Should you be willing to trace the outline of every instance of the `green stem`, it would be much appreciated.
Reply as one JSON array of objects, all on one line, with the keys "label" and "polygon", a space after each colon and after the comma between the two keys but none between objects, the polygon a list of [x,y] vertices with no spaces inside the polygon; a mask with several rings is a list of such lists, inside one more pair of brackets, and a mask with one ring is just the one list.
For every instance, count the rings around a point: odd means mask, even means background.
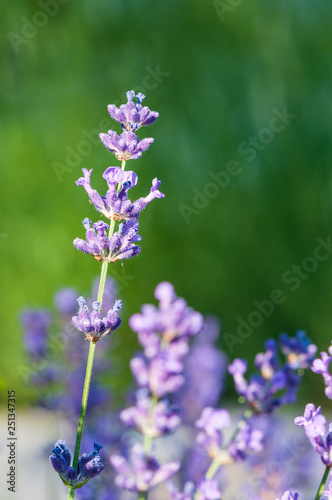
[{"label": "green stem", "polygon": [[[91,381],[92,372],[96,343],[90,341],[90,344],[85,377],[81,407],[74,454],[72,466],[77,470],[81,443],[86,412],[89,392]],[[101,273],[97,298],[97,301],[101,303],[100,310],[101,310],[106,281],[109,262],[103,261],[101,269]],[[115,227],[115,220],[111,218],[108,238],[110,239],[113,235]],[[69,487],[68,500],[73,500],[75,491],[73,487]],[[124,172],[126,161],[122,161],[121,168]],[[117,189],[118,193],[121,188],[121,184],[119,184]]]},{"label": "green stem", "polygon": [[73,462],[73,468],[77,469],[83,430],[86,411],[88,399],[89,390],[91,381],[92,370],[95,350],[96,346],[96,342],[90,342],[90,345],[88,357],[86,372],[84,384],[81,408],[77,433],[74,455]]},{"label": "green stem", "polygon": [[75,491],[73,487],[70,487],[68,495],[68,500],[70,500],[74,499],[74,491]]},{"label": "green stem", "polygon": [[316,495],[315,500],[320,500],[323,491],[325,487],[325,486],[330,470],[329,466],[328,468],[327,466],[324,473],[320,484]]},{"label": "green stem", "polygon": [[147,491],[143,491],[139,492],[139,495],[138,500],[147,500],[148,496],[148,495]]},{"label": "green stem", "polygon": [[[158,402],[158,398],[155,396],[151,396],[151,401],[149,410],[148,421],[148,427],[147,432],[149,433],[149,428],[153,426],[153,414],[156,406]],[[149,434],[144,434],[144,450],[146,455],[149,456],[151,452],[151,450],[153,439]]]}]

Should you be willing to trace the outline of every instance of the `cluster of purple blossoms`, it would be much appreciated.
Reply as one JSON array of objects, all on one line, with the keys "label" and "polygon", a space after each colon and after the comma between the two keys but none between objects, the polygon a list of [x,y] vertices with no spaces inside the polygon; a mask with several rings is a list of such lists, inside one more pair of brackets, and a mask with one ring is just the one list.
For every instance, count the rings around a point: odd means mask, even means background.
[{"label": "cluster of purple blossoms", "polygon": [[280,363],[278,353],[278,343],[273,339],[269,339],[265,344],[266,352],[257,354],[255,359],[255,363],[260,372],[251,376],[248,381],[243,377],[247,369],[247,361],[244,359],[235,359],[228,369],[229,373],[233,376],[236,390],[240,396],[244,397],[247,403],[254,413],[271,413],[275,408],[287,403],[294,403],[301,378],[297,371],[301,369],[307,368],[312,364],[317,347],[312,344],[304,332],[300,330],[293,339],[284,334],[280,335],[280,349],[286,357],[285,363]]},{"label": "cluster of purple blossoms", "polygon": [[155,296],[159,301],[159,306],[143,305],[141,313],[135,314],[131,317],[129,322],[132,329],[137,332],[139,341],[145,351],[132,359],[130,366],[135,377],[138,388],[136,392],[136,405],[123,410],[120,414],[120,419],[126,426],[137,429],[144,436],[144,447],[137,443],[133,448],[131,458],[131,466],[121,455],[112,455],[111,463],[118,474],[116,478],[116,484],[122,489],[134,491],[146,491],[171,478],[180,468],[180,462],[171,462],[160,466],[152,454],[151,441],[157,437],[172,433],[178,428],[181,422],[179,407],[169,402],[169,397],[179,389],[184,382],[183,373],[184,368],[182,358],[189,352],[189,339],[201,331],[203,323],[203,319],[201,315],[187,306],[185,300],[176,296],[173,286],[169,283],[163,282],[158,285],[155,291]]},{"label": "cluster of purple blossoms", "polygon": [[[135,96],[134,90],[126,93],[128,102],[118,108],[114,105],[109,105],[108,110],[111,117],[120,123],[124,131],[120,136],[115,132],[111,130],[106,134],[100,134],[101,140],[107,149],[114,154],[119,161],[127,161],[130,159],[136,159],[142,156],[142,153],[147,150],[154,140],[153,138],[146,138],[140,141],[134,132],[141,127],[150,125],[158,118],[159,113],[151,111],[147,106],[143,107],[141,104],[145,97],[141,92]],[[133,101],[136,96],[136,103]]]},{"label": "cluster of purple blossoms", "polygon": [[[132,171],[125,171],[125,165],[128,160],[139,158],[152,142],[152,137],[139,141],[134,132],[142,126],[150,125],[159,117],[158,113],[150,111],[148,107],[143,107],[141,103],[145,96],[141,94],[136,95],[137,103],[133,101],[135,93],[131,91],[127,93],[128,102],[118,108],[112,104],[108,107],[111,117],[120,123],[125,131],[119,136],[112,130],[105,134],[99,134],[102,142],[122,163],[122,167],[108,167],[103,174],[103,178],[107,181],[108,189],[105,196],[100,195],[97,190],[93,189],[90,181],[92,170],[83,169],[83,176],[76,181],[77,186],[83,186],[96,210],[112,222],[110,226],[103,221],[99,221],[93,224],[88,218],[84,219],[83,224],[86,230],[86,239],[75,238],[74,246],[79,250],[94,257],[98,261],[114,263],[118,260],[128,259],[139,254],[141,249],[136,243],[142,239],[138,234],[139,226],[137,219],[148,204],[155,198],[163,198],[164,194],[159,189],[161,182],[155,177],[152,182],[152,186],[148,195],[140,198],[133,202],[128,197],[128,191],[137,185],[137,174]],[[114,223],[118,221],[123,221],[115,232]]]},{"label": "cluster of purple blossoms", "polygon": [[94,451],[88,455],[89,454],[84,454],[80,457],[76,468],[71,465],[71,452],[66,447],[66,443],[62,440],[60,440],[55,443],[55,447],[52,451],[52,454],[49,459],[52,466],[59,475],[65,485],[69,487],[72,486],[76,489],[80,488],[84,485],[91,479],[99,475],[103,471],[104,467],[98,451],[103,447],[96,443],[94,445]]},{"label": "cluster of purple blossoms", "polygon": [[116,301],[112,309],[108,311],[107,315],[103,319],[101,312],[101,303],[97,301],[92,304],[93,311],[90,313],[84,297],[80,297],[77,299],[79,306],[79,310],[78,315],[73,317],[72,320],[74,326],[85,334],[89,341],[96,342],[117,329],[121,324],[121,319],[118,315],[123,303],[119,300]]},{"label": "cluster of purple blossoms", "polygon": [[[134,187],[137,183],[137,175],[132,171],[123,171],[118,167],[110,167],[104,171],[103,178],[108,182],[108,190],[105,196],[101,196],[96,190],[91,188],[90,179],[92,170],[82,169],[84,176],[77,180],[76,184],[84,187],[88,195],[90,200],[94,207],[108,219],[119,220],[137,219],[142,211],[147,205],[151,201],[156,198],[163,198],[165,195],[158,190],[161,183],[157,178],[153,179],[149,195],[140,198],[132,203],[128,196],[128,190]],[[116,189],[117,184],[121,184],[121,190]]]},{"label": "cluster of purple blossoms", "polygon": [[226,465],[234,462],[238,462],[244,460],[250,451],[261,451],[263,434],[260,430],[254,428],[251,422],[247,420],[236,435],[231,441],[228,446],[223,446],[223,440],[222,429],[231,425],[231,418],[229,412],[224,409],[214,409],[208,407],[204,409],[200,418],[196,423],[196,427],[200,430],[196,438],[196,442],[207,451],[211,458],[218,459],[219,465]]},{"label": "cluster of purple blossoms", "polygon": [[326,436],[326,418],[321,412],[321,407],[316,408],[314,404],[308,403],[305,408],[304,415],[295,418],[295,424],[299,426],[303,426],[306,434],[310,442],[316,451],[321,457],[321,459],[325,466],[331,468],[332,466],[332,423],[329,427],[329,431]]},{"label": "cluster of purple blossoms", "polygon": [[107,233],[109,226],[101,220],[93,224],[93,228],[91,228],[91,222],[87,217],[83,222],[86,232],[86,240],[76,238],[73,243],[76,248],[84,253],[91,255],[98,261],[105,261],[113,263],[119,260],[127,259],[136,255],[142,250],[135,243],[142,238],[137,234],[139,226],[137,220],[131,220],[119,225],[118,231],[108,238]]},{"label": "cluster of purple blossoms", "polygon": [[318,358],[314,360],[311,368],[314,373],[322,375],[325,385],[325,393],[328,398],[332,400],[332,376],[330,373],[329,369],[332,358],[332,344],[328,349],[328,353],[324,352],[321,352],[321,359]]}]

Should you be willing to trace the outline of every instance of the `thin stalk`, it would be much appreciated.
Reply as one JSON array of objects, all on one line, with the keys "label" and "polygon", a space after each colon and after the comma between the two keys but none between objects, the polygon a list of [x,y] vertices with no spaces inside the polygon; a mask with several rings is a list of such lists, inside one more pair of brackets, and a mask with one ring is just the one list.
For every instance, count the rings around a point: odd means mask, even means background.
[{"label": "thin stalk", "polygon": [[73,487],[72,486],[69,490],[68,496],[68,500],[70,500],[74,499],[74,491],[75,491]]},{"label": "thin stalk", "polygon": [[[96,342],[90,341],[90,344],[84,384],[80,414],[73,460],[73,467],[77,470],[83,431],[84,423],[86,412],[89,392],[91,381],[92,372],[95,350],[96,346]],[[100,311],[102,304],[106,281],[109,262],[107,261],[103,261],[101,271],[97,300],[100,304]],[[113,235],[115,227],[115,220],[111,218],[108,237],[110,239]],[[73,500],[75,492],[74,488],[70,486],[67,500]],[[126,162],[122,161],[121,169],[124,171]],[[120,182],[117,189],[118,193],[121,188]]]},{"label": "thin stalk", "polygon": [[326,467],[320,484],[316,495],[315,500],[320,500],[323,491],[325,487],[326,482],[330,471],[330,467]]},{"label": "thin stalk", "polygon": [[148,496],[148,492],[146,491],[143,491],[139,492],[139,495],[138,500],[147,500]]},{"label": "thin stalk", "polygon": [[[149,428],[153,425],[153,414],[156,406],[158,402],[158,398],[154,396],[152,396],[149,410],[148,421],[148,427],[147,432],[149,432]],[[145,454],[148,456],[150,455],[153,441],[152,435],[144,434],[144,444],[143,442]]]}]

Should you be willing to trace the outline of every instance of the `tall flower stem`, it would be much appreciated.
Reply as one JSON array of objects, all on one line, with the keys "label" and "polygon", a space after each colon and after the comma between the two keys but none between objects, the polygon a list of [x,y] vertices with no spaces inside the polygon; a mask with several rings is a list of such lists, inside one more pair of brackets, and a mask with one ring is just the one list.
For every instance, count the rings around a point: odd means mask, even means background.
[{"label": "tall flower stem", "polygon": [[[96,342],[90,341],[90,344],[84,384],[80,414],[73,460],[73,467],[77,470],[83,431],[84,423],[86,412],[89,392],[91,381],[92,371],[95,352]],[[105,288],[109,261],[103,261],[101,271],[97,300],[100,304],[100,309],[101,309]],[[111,218],[108,238],[110,239],[113,235],[115,227],[115,220]],[[73,487],[69,487],[68,500],[73,500],[75,491]],[[121,166],[123,172],[125,168],[126,162],[124,160]],[[118,186],[118,191],[122,188],[120,183]]]},{"label": "tall flower stem", "polygon": [[316,495],[315,500],[320,500],[323,491],[325,487],[325,486],[330,470],[329,466],[328,468],[327,466],[324,473],[320,484]]},{"label": "tall flower stem", "polygon": [[148,491],[143,491],[139,492],[139,495],[138,500],[147,500],[148,493],[146,492]]}]

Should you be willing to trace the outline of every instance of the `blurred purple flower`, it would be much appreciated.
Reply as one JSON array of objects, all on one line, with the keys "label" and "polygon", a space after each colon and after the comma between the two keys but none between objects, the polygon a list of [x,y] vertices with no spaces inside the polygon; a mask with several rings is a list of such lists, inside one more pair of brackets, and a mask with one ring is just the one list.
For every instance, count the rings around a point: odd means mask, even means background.
[{"label": "blurred purple flower", "polygon": [[329,368],[332,358],[332,345],[328,349],[328,353],[324,352],[321,352],[321,359],[318,358],[314,360],[311,368],[314,373],[322,375],[326,387],[325,392],[326,396],[330,399],[332,399],[332,376],[330,373]]},{"label": "blurred purple flower", "polygon": [[151,413],[151,399],[146,391],[144,389],[136,392],[137,401],[136,405],[121,411],[120,416],[121,421],[127,426],[139,429],[142,434],[153,438],[174,432],[181,422],[180,415],[180,408],[175,405],[170,405],[168,401],[164,399],[158,402],[154,407]]},{"label": "blurred purple flower", "polygon": [[20,318],[23,330],[23,340],[28,354],[33,357],[44,357],[47,349],[47,338],[49,329],[52,323],[52,314],[47,310],[30,309],[32,310],[23,310],[20,315]]},{"label": "blurred purple flower", "polygon": [[[233,376],[237,393],[245,398],[250,408],[256,413],[270,413],[277,407],[287,403],[293,403],[296,399],[297,390],[300,382],[300,377],[296,371],[298,367],[305,367],[312,355],[313,350],[311,345],[300,336],[298,338],[285,340],[287,337],[283,337],[282,344],[284,350],[287,343],[287,355],[293,359],[292,363],[287,362],[283,365],[278,361],[277,346],[275,340],[271,339],[265,343],[266,352],[258,354],[255,359],[256,366],[260,369],[260,373],[252,375],[248,382],[243,376],[247,369],[247,360],[235,359],[228,369],[229,373]],[[291,352],[298,358],[293,369],[294,364],[294,360],[290,354]],[[296,354],[296,346],[300,346],[301,354]]]},{"label": "blurred purple flower", "polygon": [[175,396],[175,402],[184,408],[184,418],[188,423],[192,423],[198,419],[204,407],[211,406],[216,406],[220,397],[227,368],[227,359],[224,353],[213,345],[218,336],[220,327],[216,318],[209,317],[204,320],[204,324],[200,333],[196,336],[188,354],[184,361],[184,384]]},{"label": "blurred purple flower", "polygon": [[59,314],[65,317],[71,316],[75,313],[77,306],[77,294],[75,290],[71,288],[63,288],[56,293],[54,297],[54,301]]},{"label": "blurred purple flower", "polygon": [[[131,316],[129,323],[132,330],[138,333],[138,338],[142,346],[147,357],[152,357],[157,355],[161,348],[162,343],[170,344],[170,348],[173,349],[174,354],[178,357],[185,355],[188,351],[188,338],[199,333],[203,324],[203,318],[201,314],[188,307],[185,300],[176,296],[173,286],[167,282],[162,282],[155,288],[155,296],[159,301],[159,308],[149,304],[142,307],[141,312]],[[173,346],[172,343],[179,343]]]},{"label": "blurred purple flower", "polygon": [[154,487],[160,483],[166,481],[179,471],[180,466],[180,462],[172,462],[159,466],[158,462],[152,457],[147,457],[144,452],[143,447],[138,443],[133,446],[131,458],[132,468],[122,455],[112,455],[110,459],[112,465],[117,473],[115,480],[117,486],[122,489],[133,491],[146,491]]},{"label": "blurred purple flower", "polygon": [[296,332],[295,337],[290,337],[285,333],[281,334],[279,337],[280,346],[281,350],[287,359],[288,366],[293,369],[301,369],[310,367],[311,364],[317,351],[317,346],[311,343],[311,342],[305,331],[301,330]]},{"label": "blurred purple flower", "polygon": [[296,417],[294,421],[296,425],[303,426],[306,434],[312,445],[316,451],[321,457],[322,462],[328,467],[332,467],[332,424],[330,424],[327,436],[325,438],[326,430],[326,418],[320,411],[321,407],[316,408],[313,404],[310,403],[306,405],[303,416]]},{"label": "blurred purple flower", "polygon": [[[299,496],[298,493],[296,493],[292,494],[290,491],[286,491],[281,498],[281,500],[298,500]],[[278,500],[280,499],[275,499]]]}]

